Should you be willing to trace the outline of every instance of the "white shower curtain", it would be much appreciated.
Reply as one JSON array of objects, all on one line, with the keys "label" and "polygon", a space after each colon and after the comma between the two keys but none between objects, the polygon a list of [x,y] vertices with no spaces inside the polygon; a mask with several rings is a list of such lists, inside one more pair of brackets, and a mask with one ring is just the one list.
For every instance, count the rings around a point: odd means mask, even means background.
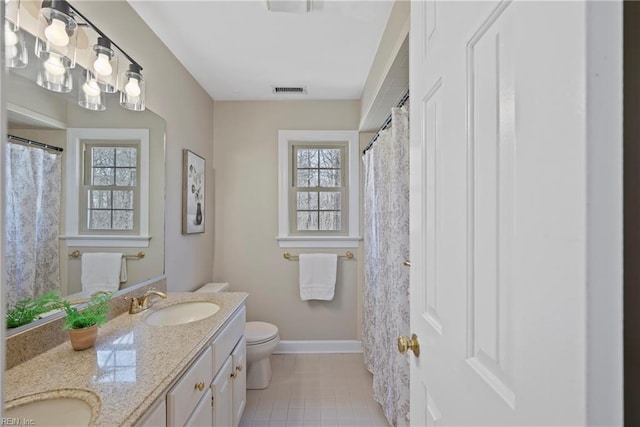
[{"label": "white shower curtain", "polygon": [[363,157],[365,168],[365,228],[364,233],[365,269],[363,344],[365,362],[368,370],[373,373],[373,398],[381,404],[388,421],[393,426],[404,425],[409,411],[409,364],[407,356],[398,352],[396,343],[399,335],[407,335],[409,331],[409,269],[402,264],[409,256],[409,134],[408,107],[392,109],[392,123],[390,128],[382,132],[371,148]]},{"label": "white shower curtain", "polygon": [[6,192],[6,242],[7,304],[12,305],[17,301],[26,297],[39,296],[51,290],[59,290],[60,286],[58,238],[60,215],[61,156],[42,149],[10,143],[7,145]]}]

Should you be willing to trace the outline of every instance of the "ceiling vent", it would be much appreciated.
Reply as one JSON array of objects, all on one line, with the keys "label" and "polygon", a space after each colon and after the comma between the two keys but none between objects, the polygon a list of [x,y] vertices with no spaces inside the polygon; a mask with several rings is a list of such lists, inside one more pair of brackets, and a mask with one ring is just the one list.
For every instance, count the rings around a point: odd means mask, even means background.
[{"label": "ceiling vent", "polygon": [[267,8],[269,11],[274,12],[302,13],[311,12],[313,8],[312,0],[266,0]]},{"label": "ceiling vent", "polygon": [[307,94],[307,90],[306,86],[272,86],[272,93],[275,94],[300,94],[302,95]]}]

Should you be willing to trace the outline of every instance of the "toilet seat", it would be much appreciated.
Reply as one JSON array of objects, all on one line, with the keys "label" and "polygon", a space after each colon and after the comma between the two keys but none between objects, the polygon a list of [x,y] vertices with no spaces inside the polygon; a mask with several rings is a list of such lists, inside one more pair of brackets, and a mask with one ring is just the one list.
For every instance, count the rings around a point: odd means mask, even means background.
[{"label": "toilet seat", "polygon": [[276,326],[266,322],[256,321],[251,322],[246,322],[245,333],[246,340],[247,346],[261,344],[272,340],[277,337],[278,333],[278,329]]}]

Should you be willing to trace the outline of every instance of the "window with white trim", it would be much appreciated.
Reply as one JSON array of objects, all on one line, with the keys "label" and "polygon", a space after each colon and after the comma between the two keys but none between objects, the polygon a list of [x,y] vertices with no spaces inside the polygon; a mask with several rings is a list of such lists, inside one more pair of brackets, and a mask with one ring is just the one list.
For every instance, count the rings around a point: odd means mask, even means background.
[{"label": "window with white trim", "polygon": [[359,239],[359,210],[358,131],[279,131],[279,234],[277,238],[281,247],[356,247]]},{"label": "window with white trim", "polygon": [[65,229],[61,239],[65,240],[68,246],[93,247],[148,247],[150,238],[149,231],[149,129],[124,129],[68,128],[67,133],[66,186],[66,202]]},{"label": "window with white trim", "polygon": [[345,234],[347,226],[348,207],[345,201],[348,194],[345,179],[347,168],[346,155],[347,141],[330,145],[311,142],[294,142],[291,146],[292,168],[292,185],[289,203],[291,211],[290,217],[292,234],[304,235],[329,234]]}]

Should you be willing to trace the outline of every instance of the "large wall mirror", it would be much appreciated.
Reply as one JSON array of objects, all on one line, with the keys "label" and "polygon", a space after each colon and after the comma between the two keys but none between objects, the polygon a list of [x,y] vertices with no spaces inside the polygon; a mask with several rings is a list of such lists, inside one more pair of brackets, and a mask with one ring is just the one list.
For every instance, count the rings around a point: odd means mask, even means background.
[{"label": "large wall mirror", "polygon": [[[7,190],[24,196],[7,200],[5,219],[7,262],[7,288],[5,292],[9,301],[27,296],[36,297],[48,291],[57,281],[57,289],[64,297],[83,294],[83,258],[84,254],[111,253],[124,255],[126,271],[120,278],[119,291],[164,273],[165,128],[165,119],[150,111],[131,111],[120,108],[117,96],[107,99],[106,111],[90,111],[78,106],[77,93],[60,94],[49,91],[36,84],[35,60],[24,69],[11,69],[6,75],[8,134],[16,136],[16,140],[8,139],[5,161],[8,174]],[[108,186],[101,189],[81,187],[75,190],[69,188],[70,165],[75,165],[76,170],[71,172],[71,179],[81,179],[89,172],[96,183],[113,175],[121,181],[131,180],[131,170],[143,167],[143,155],[147,157],[148,189],[136,194],[118,190]],[[141,239],[82,239],[86,231],[69,230],[70,218],[81,224],[90,224],[93,229],[88,235],[101,234],[99,230],[105,222],[112,221],[124,229],[146,227],[146,236]],[[145,197],[149,204],[137,219],[126,211],[134,197]],[[147,152],[131,150],[138,146],[140,130],[148,135]],[[27,141],[34,141],[61,148],[62,152],[34,146]],[[78,200],[72,213],[67,211],[70,199]],[[16,233],[18,222],[23,229],[25,221],[31,229]],[[10,335],[26,327],[8,330]]]}]

